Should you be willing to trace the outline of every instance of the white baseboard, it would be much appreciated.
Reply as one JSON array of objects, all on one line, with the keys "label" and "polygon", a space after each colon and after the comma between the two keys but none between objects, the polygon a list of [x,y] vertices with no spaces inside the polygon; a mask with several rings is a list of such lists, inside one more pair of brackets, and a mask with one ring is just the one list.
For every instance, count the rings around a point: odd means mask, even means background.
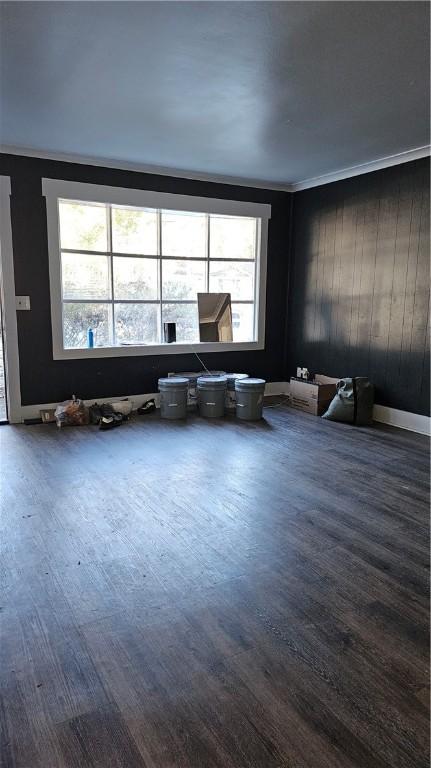
[{"label": "white baseboard", "polygon": [[[149,399],[154,398],[156,402],[156,406],[159,407],[159,393],[145,393],[147,394],[126,395],[111,397],[88,399],[84,400],[85,405],[89,406],[95,403],[111,403],[118,402],[127,398],[132,401],[135,410],[142,405],[142,403]],[[21,406],[20,412],[20,416],[13,420],[10,420],[11,423],[22,423],[26,420],[40,418],[40,411],[52,409],[56,407],[57,403],[47,403]],[[267,382],[265,389],[265,396],[285,394],[286,386],[286,382]]]},{"label": "white baseboard", "polygon": [[[386,424],[418,433],[426,435],[431,435],[431,418],[426,416],[375,404],[373,410],[373,420],[377,422]],[[279,383],[284,385],[284,394],[289,394],[290,388],[289,382]]]},{"label": "white baseboard", "polygon": [[[425,435],[431,435],[431,419],[425,416],[375,404],[373,412],[374,421],[390,425]],[[126,398],[133,401],[135,410],[145,401],[151,398],[155,398],[157,407],[159,406],[159,393],[145,393],[147,394],[127,395],[116,397],[98,398],[84,401],[87,406],[96,403],[117,402]],[[16,418],[13,423],[21,423],[27,419],[40,418],[40,410],[56,408],[57,402],[22,406],[20,418]],[[289,395],[290,385],[288,381],[280,382],[267,382],[265,389],[265,396],[284,395]]]},{"label": "white baseboard", "polygon": [[378,422],[426,435],[430,435],[431,431],[431,421],[430,417],[425,416],[379,405],[375,405],[373,411],[373,419]]},{"label": "white baseboard", "polygon": [[[127,399],[133,402],[133,408],[136,409],[142,405],[142,403],[149,399],[154,398],[156,401],[157,408],[159,405],[159,393],[147,393],[149,394],[126,395],[115,397],[111,397],[88,399],[84,400],[85,405],[89,406],[95,403],[112,403]],[[40,411],[45,410],[54,409],[58,403],[47,403],[21,406],[21,418],[12,423],[21,423],[28,419],[35,419],[40,418]]]}]

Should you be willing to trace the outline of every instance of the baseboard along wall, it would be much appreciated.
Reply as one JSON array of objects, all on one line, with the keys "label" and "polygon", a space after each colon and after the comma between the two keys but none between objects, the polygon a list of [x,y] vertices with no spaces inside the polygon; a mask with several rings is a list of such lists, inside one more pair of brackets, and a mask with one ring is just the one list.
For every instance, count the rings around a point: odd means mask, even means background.
[{"label": "baseboard along wall", "polygon": [[[374,421],[426,435],[431,435],[431,421],[430,417],[386,407],[387,406],[375,405],[373,412]],[[126,395],[119,397],[98,398],[84,401],[87,406],[97,403],[117,402],[129,398],[133,403],[135,409],[139,407],[148,399],[154,398],[158,408],[159,402],[159,393],[147,393],[146,394]],[[21,406],[21,414],[10,423],[22,423],[27,420],[40,418],[40,411],[55,408],[57,403],[38,404]],[[275,396],[280,395],[288,397],[290,388],[289,382],[267,382],[265,389],[265,396]]]}]

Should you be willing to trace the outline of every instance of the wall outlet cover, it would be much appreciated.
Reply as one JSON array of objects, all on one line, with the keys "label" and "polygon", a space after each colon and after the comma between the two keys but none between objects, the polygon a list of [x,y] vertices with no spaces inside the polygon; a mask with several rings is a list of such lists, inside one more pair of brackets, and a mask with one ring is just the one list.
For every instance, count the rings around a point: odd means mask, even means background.
[{"label": "wall outlet cover", "polygon": [[15,297],[16,301],[16,310],[30,310],[30,296],[17,296]]}]

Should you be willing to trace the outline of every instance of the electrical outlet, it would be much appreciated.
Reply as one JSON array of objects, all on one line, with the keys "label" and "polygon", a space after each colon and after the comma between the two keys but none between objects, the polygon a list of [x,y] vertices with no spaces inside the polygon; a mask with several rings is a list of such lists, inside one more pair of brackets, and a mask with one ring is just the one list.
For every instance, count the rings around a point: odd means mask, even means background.
[{"label": "electrical outlet", "polygon": [[30,310],[30,297],[28,296],[16,296],[16,310]]}]

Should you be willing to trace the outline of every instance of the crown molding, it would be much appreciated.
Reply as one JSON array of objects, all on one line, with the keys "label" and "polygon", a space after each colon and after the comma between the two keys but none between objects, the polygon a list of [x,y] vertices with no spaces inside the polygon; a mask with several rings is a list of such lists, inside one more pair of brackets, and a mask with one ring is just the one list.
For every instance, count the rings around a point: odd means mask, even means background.
[{"label": "crown molding", "polygon": [[375,171],[430,156],[431,150],[431,145],[425,146],[409,150],[365,163],[349,167],[344,169],[290,184],[287,191],[294,192],[304,190]]},{"label": "crown molding", "polygon": [[0,145],[0,153],[53,161],[87,165],[107,168],[172,177],[205,182],[216,183],[282,192],[296,192],[331,183],[430,156],[431,152],[431,146],[428,145],[408,150],[371,161],[300,181],[281,184],[268,181],[221,175],[187,171],[159,166],[128,162],[115,161],[107,158],[86,156],[66,153],[52,152],[23,147],[6,145]]},{"label": "crown molding", "polygon": [[278,184],[274,182],[230,176],[219,174],[209,174],[159,166],[142,164],[134,162],[115,161],[111,159],[100,157],[83,156],[75,154],[52,152],[24,147],[5,145],[0,145],[0,153],[40,159],[93,166],[113,169],[158,175],[190,180],[225,184],[235,186],[243,186],[252,188],[283,192],[290,192],[290,184]]}]

